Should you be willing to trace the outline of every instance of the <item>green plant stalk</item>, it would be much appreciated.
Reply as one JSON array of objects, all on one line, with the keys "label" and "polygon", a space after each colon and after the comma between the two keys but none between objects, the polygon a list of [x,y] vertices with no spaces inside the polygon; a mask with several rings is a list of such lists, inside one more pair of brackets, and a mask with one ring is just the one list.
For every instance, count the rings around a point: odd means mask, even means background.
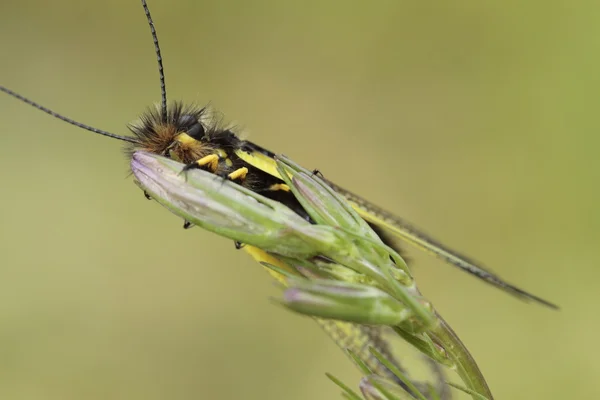
[{"label": "green plant stalk", "polygon": [[[346,236],[343,241],[346,245],[342,247],[324,249],[324,254],[339,264],[343,265],[355,271],[369,276],[376,280],[380,286],[408,306],[416,315],[424,328],[433,325],[435,321],[433,312],[423,300],[415,285],[407,265],[399,254],[384,244],[374,231],[370,227],[352,208],[344,198],[330,188],[326,183],[313,173],[307,170],[286,157],[280,156],[277,160],[277,166],[280,174],[312,218],[319,223],[335,227]],[[406,273],[411,281],[409,285],[402,285],[392,276],[389,259],[391,255],[399,268]]]},{"label": "green plant stalk", "polygon": [[[301,276],[293,262],[310,264],[309,259],[329,250],[346,246],[344,235],[331,226],[310,224],[283,204],[268,199],[238,185],[225,181],[207,172],[196,170],[181,174],[183,164],[150,153],[136,152],[132,158],[131,166],[138,185],[148,195],[177,216],[222,236],[249,244],[243,248],[267,269],[271,276],[287,287],[288,276]],[[376,373],[393,378],[388,372],[367,350],[372,345],[395,362],[387,342],[381,335],[380,330],[373,327],[336,320],[313,318],[341,349],[352,349],[367,361]],[[281,262],[281,258],[285,259],[288,263]]]},{"label": "green plant stalk", "polygon": [[[438,343],[447,351],[448,355],[454,362],[457,373],[468,388],[485,397],[489,400],[493,400],[493,396],[483,375],[476,362],[468,350],[456,334],[442,317],[438,315],[440,323],[428,332],[434,342]],[[473,400],[481,400],[480,396],[472,393]]]},{"label": "green plant stalk", "polygon": [[[310,224],[281,203],[277,203],[238,185],[223,181],[202,171],[191,171],[181,175],[182,164],[154,155],[138,152],[133,155],[132,168],[138,184],[153,198],[177,215],[206,229],[228,238],[250,244],[273,260],[268,262],[295,275],[303,275],[296,265],[317,269],[320,267],[312,261],[323,257],[376,281],[375,286],[383,289],[406,307],[408,314],[394,328],[404,338],[434,359],[457,370],[467,388],[492,400],[492,395],[475,361],[453,331],[420,294],[404,261],[394,250],[384,245],[357,213],[321,180],[308,171],[284,158],[277,161],[281,174],[313,219],[322,223]],[[333,299],[343,308],[344,299],[326,292],[335,288],[315,287],[311,296]],[[332,324],[337,324],[350,332],[355,325],[340,321],[330,320]],[[270,273],[287,286],[289,280],[274,269]],[[375,343],[383,341],[380,336],[367,335],[365,341]],[[403,282],[393,278],[398,271],[403,271]],[[347,310],[340,308],[339,318],[348,318]],[[347,297],[348,305],[357,306],[356,299]],[[327,315],[336,315],[329,301]],[[351,316],[353,322],[360,322],[359,314]],[[345,343],[332,336],[341,347],[347,347]],[[306,309],[309,316],[315,310]]]},{"label": "green plant stalk", "polygon": [[[351,229],[360,232],[356,235],[368,240],[372,238],[368,231],[372,232],[364,222],[350,206],[343,207],[336,213],[330,211],[331,204],[336,201],[343,206],[347,203],[318,178],[308,171],[284,157],[279,157],[278,164],[280,173],[308,211],[318,221],[345,229]],[[422,350],[431,350],[431,354],[444,364],[449,364],[453,367],[468,388],[492,400],[493,397],[484,377],[470,353],[447,323],[436,313],[438,324],[428,324],[427,336],[435,338],[434,344],[444,350],[448,358],[440,357],[440,353],[430,346],[425,346]],[[405,302],[409,299],[414,300],[413,296],[404,296],[403,286],[395,285],[389,286],[379,280],[381,276],[376,274],[374,277],[383,285],[390,289],[392,294],[399,295],[398,299]],[[336,258],[334,253],[332,257],[340,264],[348,266],[355,264],[356,257],[350,259]],[[397,283],[391,276],[383,263],[378,263],[378,267],[382,269],[388,279],[387,283]],[[401,266],[410,274],[403,260],[398,256]],[[427,314],[420,314],[421,319],[426,320]],[[477,395],[472,394],[474,400],[480,399]],[[376,251],[376,253],[385,255],[385,251]],[[323,193],[329,194],[330,199],[326,195],[318,196]],[[361,271],[361,269],[350,267],[356,271]],[[418,293],[415,285],[414,289]]]}]

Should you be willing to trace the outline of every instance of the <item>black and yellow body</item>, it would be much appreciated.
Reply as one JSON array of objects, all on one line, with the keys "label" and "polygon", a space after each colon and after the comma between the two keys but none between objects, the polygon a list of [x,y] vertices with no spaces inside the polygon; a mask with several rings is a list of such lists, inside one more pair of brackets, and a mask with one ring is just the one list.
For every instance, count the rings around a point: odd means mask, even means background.
[{"label": "black and yellow body", "polygon": [[[130,127],[136,138],[128,147],[129,152],[141,150],[169,157],[186,164],[185,169],[199,168],[231,180],[265,196],[284,204],[309,221],[310,218],[279,175],[276,165],[274,153],[249,141],[243,140],[232,130],[222,126],[212,118],[207,108],[185,107],[177,103],[170,108],[151,110],[144,114],[139,123]],[[406,221],[376,206],[355,194],[327,181],[332,188],[347,199],[360,216],[372,226],[386,244],[400,252],[399,245],[392,239],[395,237],[466,271],[488,283],[526,300],[532,300],[551,307],[556,307],[552,304],[504,281],[469,258],[449,248],[425,234]]]},{"label": "black and yellow body", "polygon": [[[172,106],[148,110],[136,123],[130,126],[133,136],[121,136],[82,124],[54,112],[1,85],[0,90],[53,116],[87,130],[127,142],[125,152],[129,157],[134,152],[140,150],[168,157],[186,164],[181,173],[193,168],[200,168],[237,183],[287,206],[308,221],[312,222],[308,214],[278,174],[273,153],[251,142],[240,139],[231,129],[221,127],[213,121],[210,114],[206,109],[193,106],[185,107],[178,102]],[[341,348],[350,350],[367,364],[372,371],[394,380],[398,379],[369,352],[370,347],[375,348],[400,369],[400,365],[392,354],[389,343],[383,338],[381,327],[371,327],[340,321],[315,318],[316,321]],[[242,248],[258,262],[275,265],[291,274],[299,274],[294,268],[283,263],[261,249],[236,243],[236,247]],[[267,269],[271,276],[285,285],[284,277],[271,269]],[[185,222],[184,228],[192,227],[191,223]],[[397,382],[410,392],[403,382]],[[375,226],[378,233],[380,228]]]},{"label": "black and yellow body", "polygon": [[[144,113],[138,122],[129,127],[134,136],[126,136],[112,133],[78,122],[55,112],[1,85],[0,91],[20,100],[56,118],[91,132],[127,142],[126,152],[129,156],[136,151],[143,151],[168,157],[185,164],[183,171],[194,168],[202,169],[246,187],[255,192],[285,205],[311,223],[311,218],[281,178],[276,166],[275,153],[253,143],[242,139],[230,128],[224,126],[205,108],[177,103],[168,108],[162,58],[155,29],[146,1],[141,1],[152,33],[161,85],[161,102],[159,106]],[[399,247],[394,239],[399,239],[446,261],[466,271],[491,284],[523,299],[536,301],[550,307],[554,305],[505,282],[475,262],[426,235],[404,220],[376,206],[364,199],[326,180],[333,189],[346,198],[360,216],[368,222],[385,243],[399,252]],[[378,362],[367,349],[371,346],[399,366],[391,353],[389,344],[382,337],[382,328],[363,326],[340,321],[316,319],[321,327],[344,349],[348,348],[365,361],[374,372],[395,379],[385,367]],[[299,272],[260,249],[250,246],[240,246],[258,262],[266,262],[294,274]],[[274,270],[267,270],[276,279],[285,284],[285,279]],[[190,227],[191,223],[185,222],[184,227]]]},{"label": "black and yellow body", "polygon": [[[310,222],[310,217],[281,178],[276,165],[274,153],[252,142],[240,139],[238,135],[231,130],[216,123],[207,109],[190,106],[186,107],[178,103],[168,109],[165,117],[157,110],[151,110],[141,117],[139,122],[130,127],[137,139],[136,143],[128,144],[127,153],[142,150],[172,158],[186,164],[185,170],[199,168],[235,182],[273,200],[282,203]],[[369,203],[353,194],[335,185],[336,190],[350,200],[359,213],[377,232],[385,243],[401,253],[399,246],[384,228],[387,224],[379,219],[385,218],[383,214],[377,215],[368,213]]]},{"label": "black and yellow body", "polygon": [[310,219],[277,173],[274,158],[274,154],[250,142],[242,140],[231,130],[220,126],[212,120],[210,112],[203,108],[193,107],[185,107],[180,104],[176,104],[167,110],[167,116],[161,115],[160,110],[151,110],[141,117],[140,121],[130,127],[137,141],[128,145],[128,153],[140,150],[165,156],[186,164],[185,169],[199,168],[231,180],[256,192],[286,205],[305,218]]},{"label": "black and yellow body", "polygon": [[[186,164],[184,169],[201,168],[224,178],[229,179],[269,198],[281,202],[310,222],[310,218],[281,178],[277,170],[274,153],[249,141],[243,140],[231,129],[221,126],[206,109],[195,106],[184,106],[179,102],[168,108],[164,92],[162,106],[147,111],[136,124],[130,126],[134,137],[118,135],[83,124],[61,115],[7,88],[0,86],[0,90],[59,119],[95,133],[127,142],[126,152],[129,156],[135,151],[140,150],[168,157]],[[361,197],[326,180],[333,190],[344,196],[360,216],[371,225],[384,242],[400,252],[392,237],[397,238],[437,257],[490,284],[524,300],[533,301],[552,308],[559,308],[552,303],[519,288],[505,281],[485,268],[481,264],[433,239],[403,219],[380,208]]]},{"label": "black and yellow body", "polygon": [[[313,222],[279,174],[276,165],[274,153],[248,141],[243,140],[230,129],[218,125],[206,108],[186,107],[176,104],[167,109],[165,116],[159,109],[149,111],[141,117],[140,121],[130,127],[135,136],[135,142],[128,144],[127,152],[131,153],[140,150],[162,155],[184,163],[183,174],[187,170],[196,168],[210,172],[248,188],[266,197],[284,204],[309,222]],[[394,380],[398,379],[370,353],[369,347],[374,347],[400,368],[400,364],[396,362],[388,343],[382,336],[383,332],[381,327],[364,326],[346,322],[315,318],[316,322],[342,349],[349,349],[366,363],[372,371]],[[257,261],[262,264],[266,263],[275,266],[291,275],[299,275],[299,271],[257,247],[236,243],[236,247],[241,248]],[[265,268],[270,275],[284,286],[288,284],[284,276],[272,269]],[[186,221],[184,228],[193,226]]]}]

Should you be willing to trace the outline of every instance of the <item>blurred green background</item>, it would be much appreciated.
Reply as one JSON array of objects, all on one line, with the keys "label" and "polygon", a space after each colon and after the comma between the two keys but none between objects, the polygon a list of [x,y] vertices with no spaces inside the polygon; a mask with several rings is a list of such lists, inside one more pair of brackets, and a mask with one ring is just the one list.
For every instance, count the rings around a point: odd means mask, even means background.
[{"label": "blurred green background", "polygon": [[[327,177],[410,220],[444,242],[482,260],[506,279],[562,306],[560,313],[520,302],[428,256],[411,253],[420,286],[472,351],[498,399],[543,399],[600,398],[597,353],[600,216],[599,211],[600,4],[582,1],[483,2],[476,0],[418,2],[396,1],[252,1],[150,0],[162,47],[170,98],[212,104],[245,130],[247,138],[277,152],[285,153],[308,168],[319,168]],[[355,385],[359,375],[336,347],[309,319],[294,315],[267,301],[279,293],[266,274],[231,242],[200,230],[183,231],[182,222],[144,197],[128,176],[128,166],[118,143],[69,126],[2,94],[0,98],[0,255],[0,397],[7,399],[337,399],[339,390],[322,375],[328,371]],[[5,0],[0,3],[1,83],[65,115],[116,133],[127,133],[125,125],[159,98],[158,75],[148,27],[139,1],[74,1]],[[419,361],[412,353],[406,363]]]}]

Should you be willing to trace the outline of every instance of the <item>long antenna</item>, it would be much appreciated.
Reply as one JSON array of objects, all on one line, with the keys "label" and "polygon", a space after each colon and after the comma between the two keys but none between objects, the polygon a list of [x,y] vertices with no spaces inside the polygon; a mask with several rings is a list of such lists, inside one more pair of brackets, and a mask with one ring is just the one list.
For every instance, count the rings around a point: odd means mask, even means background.
[{"label": "long antenna", "polygon": [[114,134],[79,122],[57,113],[25,97],[5,87],[0,85],[0,91],[20,100],[27,104],[52,116],[58,119],[78,127],[92,132],[98,134],[120,140],[132,143],[139,143],[136,139],[131,137]]},{"label": "long antenna", "polygon": [[161,52],[159,44],[156,30],[148,7],[145,0],[142,0],[142,5],[147,18],[148,22],[151,32],[154,44],[156,57],[157,57],[159,76],[160,77],[161,95],[161,115],[163,119],[167,119],[167,98],[166,91],[165,78]]}]

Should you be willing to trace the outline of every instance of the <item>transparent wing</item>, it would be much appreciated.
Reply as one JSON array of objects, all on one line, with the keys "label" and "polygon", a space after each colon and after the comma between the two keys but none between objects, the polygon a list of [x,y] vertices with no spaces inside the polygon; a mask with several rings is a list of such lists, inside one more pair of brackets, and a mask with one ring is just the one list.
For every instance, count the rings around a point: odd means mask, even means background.
[{"label": "transparent wing", "polygon": [[[384,210],[357,195],[342,188],[329,180],[325,180],[333,189],[342,195],[349,201],[360,216],[373,225],[387,230],[400,239],[455,266],[488,283],[523,300],[536,302],[554,309],[558,309],[557,305],[532,294],[505,281],[478,262],[446,246],[423,232],[407,221]],[[276,177],[281,178],[277,171],[273,153],[251,142],[247,142],[247,150],[237,150],[236,154],[246,162]]]},{"label": "transparent wing", "polygon": [[455,266],[494,286],[503,290],[524,300],[533,301],[557,310],[558,306],[550,302],[517,287],[505,281],[472,259],[444,245],[421,231],[409,222],[386,211],[376,206],[362,198],[338,186],[328,180],[327,182],[332,188],[349,200],[359,215],[368,222],[387,230],[406,242],[445,261],[450,264]]}]

